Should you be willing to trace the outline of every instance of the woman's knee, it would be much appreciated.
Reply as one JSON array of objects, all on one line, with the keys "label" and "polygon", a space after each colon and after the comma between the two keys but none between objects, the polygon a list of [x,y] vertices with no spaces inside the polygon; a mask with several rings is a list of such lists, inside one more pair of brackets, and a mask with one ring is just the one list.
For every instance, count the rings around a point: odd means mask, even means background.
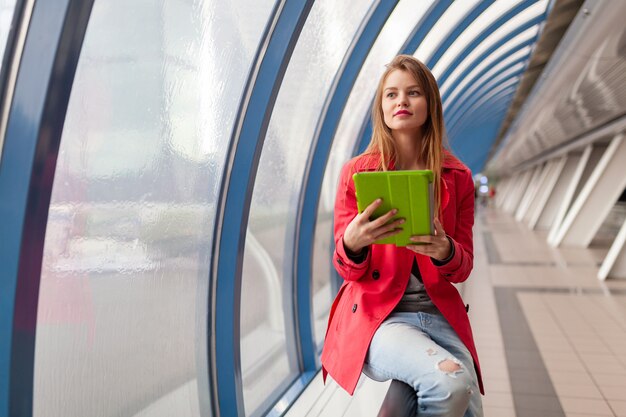
[{"label": "woman's knee", "polygon": [[455,409],[466,409],[473,392],[473,377],[457,360],[448,358],[440,361],[436,363],[436,372],[431,373],[429,377],[420,384],[419,391],[426,395],[443,399],[447,402],[452,402],[451,406]]}]

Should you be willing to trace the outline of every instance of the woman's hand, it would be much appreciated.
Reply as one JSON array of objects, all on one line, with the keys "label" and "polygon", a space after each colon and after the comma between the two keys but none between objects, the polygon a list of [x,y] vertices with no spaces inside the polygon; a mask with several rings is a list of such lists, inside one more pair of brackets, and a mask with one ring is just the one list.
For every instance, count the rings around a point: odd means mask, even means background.
[{"label": "woman's hand", "polygon": [[366,208],[362,213],[357,215],[348,225],[345,230],[343,238],[344,249],[354,254],[358,254],[364,248],[370,245],[377,240],[398,234],[402,229],[398,227],[406,221],[404,219],[400,219],[390,222],[394,215],[397,214],[397,209],[393,209],[382,216],[372,221],[370,219],[374,212],[382,203],[382,199],[377,199]]},{"label": "woman's hand", "polygon": [[445,232],[438,218],[434,218],[435,235],[417,236],[413,236],[409,239],[413,242],[422,243],[419,245],[408,245],[407,248],[417,253],[428,256],[437,260],[443,260],[449,257],[452,250],[451,243],[447,237]]}]

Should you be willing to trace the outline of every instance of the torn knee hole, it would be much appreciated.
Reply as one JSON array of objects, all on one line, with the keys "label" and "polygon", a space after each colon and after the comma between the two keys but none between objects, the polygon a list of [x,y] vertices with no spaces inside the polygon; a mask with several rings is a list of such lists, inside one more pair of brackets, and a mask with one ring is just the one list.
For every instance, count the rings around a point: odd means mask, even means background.
[{"label": "torn knee hole", "polygon": [[439,362],[438,365],[439,370],[440,370],[447,373],[453,373],[458,372],[462,370],[458,362],[454,360],[450,359],[446,359]]}]

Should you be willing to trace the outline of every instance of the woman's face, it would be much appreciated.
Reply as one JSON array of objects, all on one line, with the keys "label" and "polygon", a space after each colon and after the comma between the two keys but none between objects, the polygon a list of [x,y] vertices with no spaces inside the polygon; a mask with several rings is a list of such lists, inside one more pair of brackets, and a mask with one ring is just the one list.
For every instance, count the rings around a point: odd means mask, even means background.
[{"label": "woman's face", "polygon": [[419,131],[426,121],[428,116],[427,101],[422,89],[408,71],[396,69],[389,73],[383,85],[382,106],[385,124],[393,131]]}]

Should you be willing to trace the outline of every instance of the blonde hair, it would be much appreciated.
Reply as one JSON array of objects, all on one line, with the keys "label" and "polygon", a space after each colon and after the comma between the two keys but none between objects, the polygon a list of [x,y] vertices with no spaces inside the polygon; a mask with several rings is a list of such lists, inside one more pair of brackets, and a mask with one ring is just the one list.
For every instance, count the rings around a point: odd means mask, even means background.
[{"label": "blonde hair", "polygon": [[429,68],[411,55],[398,55],[388,64],[378,84],[371,114],[373,130],[371,140],[363,155],[369,155],[376,154],[380,155],[378,170],[386,171],[391,161],[396,161],[397,151],[390,129],[385,123],[382,107],[383,89],[385,81],[391,72],[395,70],[407,71],[418,83],[427,101],[428,116],[422,128],[423,133],[420,154],[425,162],[428,169],[433,171],[434,178],[435,213],[439,213],[441,200],[441,190],[440,182],[446,142],[441,99],[437,83]]}]

